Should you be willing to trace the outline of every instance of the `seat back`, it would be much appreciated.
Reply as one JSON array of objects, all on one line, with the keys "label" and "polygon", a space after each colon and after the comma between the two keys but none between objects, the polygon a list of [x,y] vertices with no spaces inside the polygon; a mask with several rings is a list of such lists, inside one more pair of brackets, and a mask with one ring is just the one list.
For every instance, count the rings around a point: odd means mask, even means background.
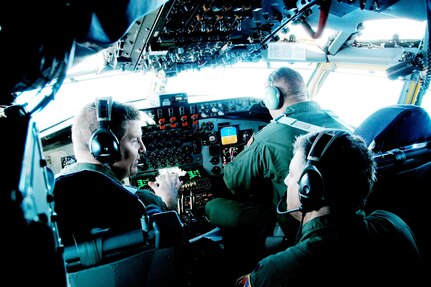
[{"label": "seat back", "polygon": [[103,174],[95,171],[84,170],[76,173],[61,176],[56,179],[53,193],[54,195],[54,209],[57,214],[58,229],[64,245],[66,246],[90,240],[95,236],[96,230],[106,231],[108,236],[142,228],[140,219],[145,213],[145,208],[136,196],[119,183]]},{"label": "seat back", "polygon": [[372,114],[367,118],[354,130],[354,134],[360,135],[366,142],[369,148],[375,153],[384,152],[396,148],[407,146],[412,144],[431,140],[431,120],[426,110],[421,107],[413,105],[404,105],[399,104],[385,107],[378,110]]},{"label": "seat back", "polygon": [[64,257],[66,262],[68,283],[70,287],[94,287],[98,286],[109,287],[128,287],[153,286],[157,287],[172,286],[185,286],[180,273],[184,268],[179,266],[178,252],[179,246],[168,246],[161,248],[155,248],[153,244],[148,244],[140,229],[109,237],[102,237],[86,242],[79,243],[75,246],[69,246],[65,248]]},{"label": "seat back", "polygon": [[391,211],[398,215],[409,225],[416,237],[418,245],[421,251],[427,266],[431,266],[431,244],[426,235],[431,231],[431,224],[428,219],[428,205],[431,200],[431,144],[431,121],[427,112],[422,107],[411,105],[394,105],[380,109],[370,116],[355,130],[354,134],[362,136],[369,147],[374,153],[377,164],[377,181],[365,207],[366,213],[378,209]]},{"label": "seat back", "polygon": [[114,287],[153,286],[185,286],[186,266],[178,259],[186,254],[184,250],[188,247],[182,243],[184,231],[176,210],[157,213],[151,216],[152,229],[142,230],[141,221],[146,216],[145,207],[132,192],[119,183],[103,174],[95,171],[84,170],[73,174],[63,175],[57,178],[54,187],[54,208],[57,214],[59,234],[65,246],[64,253],[68,281],[71,287],[92,286]]}]

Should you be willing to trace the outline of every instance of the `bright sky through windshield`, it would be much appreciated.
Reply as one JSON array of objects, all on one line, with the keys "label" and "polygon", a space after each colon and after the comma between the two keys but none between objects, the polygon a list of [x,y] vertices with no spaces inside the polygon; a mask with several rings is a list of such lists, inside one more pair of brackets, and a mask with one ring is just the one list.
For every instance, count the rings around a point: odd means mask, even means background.
[{"label": "bright sky through windshield", "polygon": [[[148,73],[105,72],[99,75],[97,73],[101,60],[98,54],[72,68],[69,73],[81,73],[86,70],[88,74],[87,78],[78,76],[75,80],[65,82],[54,99],[39,115],[34,115],[41,130],[63,120],[72,117],[83,104],[94,99],[99,96],[110,96],[121,101],[141,100],[149,97],[154,86],[152,74]],[[268,69],[265,62],[257,63],[241,63],[233,67],[219,68],[207,68],[200,71],[185,71],[180,73],[175,77],[170,77],[166,85],[166,93],[184,92],[188,94],[190,102],[204,100],[215,100],[223,98],[248,96],[257,97],[261,96],[265,80],[273,68],[289,64],[285,62],[271,63],[272,69]],[[396,32],[401,38],[414,39],[422,39],[425,28],[425,22],[406,21],[397,19],[393,21],[391,20],[367,22],[363,24],[367,29],[360,34],[360,39],[391,39]],[[300,63],[294,68],[299,70],[307,81],[314,65],[309,63]],[[293,26],[290,32],[299,33],[300,26]],[[324,37],[330,36],[332,32],[328,30]],[[332,105],[325,101],[325,105]],[[192,99],[193,95],[197,97]]]}]

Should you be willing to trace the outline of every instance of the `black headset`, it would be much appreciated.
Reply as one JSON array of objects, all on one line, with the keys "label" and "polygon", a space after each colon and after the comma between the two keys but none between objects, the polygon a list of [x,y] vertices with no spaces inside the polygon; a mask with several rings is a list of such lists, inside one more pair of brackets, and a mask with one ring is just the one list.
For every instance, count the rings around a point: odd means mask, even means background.
[{"label": "black headset", "polygon": [[307,162],[298,182],[299,186],[299,197],[301,205],[300,210],[304,213],[315,210],[317,210],[324,205],[325,197],[325,186],[324,179],[318,166],[322,158],[333,143],[340,137],[349,133],[344,130],[329,129],[320,132],[315,139],[307,156]]},{"label": "black headset", "polygon": [[271,74],[268,79],[269,85],[265,90],[262,101],[263,101],[264,106],[271,110],[275,110],[281,108],[283,104],[283,95],[281,90],[273,85],[273,74]]},{"label": "black headset", "polygon": [[94,157],[94,158],[104,164],[108,163],[110,164],[121,159],[120,149],[119,146],[119,142],[117,138],[110,129],[109,125],[111,120],[112,98],[110,97],[100,97],[102,98],[97,98],[95,103],[97,119],[100,126],[91,135],[89,143],[90,151]]}]

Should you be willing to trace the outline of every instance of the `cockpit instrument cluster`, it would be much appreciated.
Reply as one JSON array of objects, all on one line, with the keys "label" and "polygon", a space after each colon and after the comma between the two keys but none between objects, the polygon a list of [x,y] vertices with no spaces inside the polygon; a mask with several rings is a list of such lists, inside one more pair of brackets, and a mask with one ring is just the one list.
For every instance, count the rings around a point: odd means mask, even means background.
[{"label": "cockpit instrument cluster", "polygon": [[183,184],[180,190],[178,200],[178,211],[182,219],[189,224],[189,228],[195,229],[202,225],[201,221],[206,202],[212,199],[219,191],[214,191],[214,180],[222,180],[224,165],[233,160],[244,147],[254,132],[256,132],[268,122],[268,116],[267,111],[261,109],[260,100],[253,98],[241,98],[193,103],[189,103],[187,94],[176,94],[160,95],[159,99],[155,101],[159,106],[140,110],[150,118],[151,124],[142,127],[143,141],[146,147],[146,154],[141,157],[138,167],[139,173],[131,179],[131,183],[140,188],[148,188],[148,180],[155,180],[159,169],[178,167],[186,172],[186,176],[182,178]]}]

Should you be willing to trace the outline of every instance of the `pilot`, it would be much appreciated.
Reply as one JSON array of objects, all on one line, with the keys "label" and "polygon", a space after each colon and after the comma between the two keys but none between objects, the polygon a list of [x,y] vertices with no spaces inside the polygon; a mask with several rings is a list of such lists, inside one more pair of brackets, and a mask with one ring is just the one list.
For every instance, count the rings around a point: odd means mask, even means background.
[{"label": "pilot", "polygon": [[367,215],[362,211],[376,179],[376,163],[362,138],[340,130],[328,129],[323,131],[310,133],[298,137],[294,145],[294,154],[285,183],[288,187],[286,192],[287,209],[279,213],[289,214],[300,223],[297,243],[276,254],[270,255],[259,262],[252,272],[237,279],[236,287],[253,286],[316,286],[328,284],[332,286],[363,286],[367,285],[380,286],[393,286],[422,285],[422,263],[414,235],[407,224],[398,216],[388,211],[376,210]]},{"label": "pilot", "polygon": [[[75,117],[72,127],[72,138],[74,154],[77,162],[65,167],[57,177],[54,189],[55,210],[58,215],[58,228],[65,245],[88,240],[100,232],[108,232],[108,234],[115,234],[143,228],[141,221],[148,211],[145,207],[151,209],[151,213],[176,209],[178,191],[181,183],[178,173],[171,172],[160,174],[155,181],[150,181],[149,186],[153,189],[154,193],[148,190],[133,190],[123,184],[124,180],[137,173],[140,154],[146,151],[145,147],[142,141],[141,119],[140,112],[134,106],[113,101],[112,106],[111,118],[108,129],[102,129],[96,115],[96,102],[86,104]],[[108,157],[102,157],[97,149],[100,145],[104,145],[103,149],[108,150]],[[114,144],[106,140],[104,136],[110,137]],[[97,133],[101,131],[108,134],[102,136]],[[103,178],[109,178],[108,184]]]},{"label": "pilot", "polygon": [[300,73],[288,67],[282,67],[272,72],[267,81],[263,103],[268,108],[273,120],[251,138],[248,145],[230,162],[224,166],[224,182],[232,194],[231,198],[217,198],[209,202],[206,206],[206,214],[211,222],[223,230],[227,254],[232,254],[231,262],[236,266],[241,266],[245,270],[255,265],[257,259],[265,255],[269,250],[265,245],[265,238],[273,234],[277,221],[285,236],[285,244],[292,244],[296,233],[291,230],[297,230],[297,222],[289,218],[277,217],[276,210],[277,205],[286,189],[284,179],[287,175],[290,161],[292,157],[293,141],[298,135],[306,133],[306,130],[279,122],[281,118],[288,117],[311,125],[349,130],[349,127],[341,123],[334,114],[324,111],[317,102],[308,100],[308,91],[304,80]]}]

